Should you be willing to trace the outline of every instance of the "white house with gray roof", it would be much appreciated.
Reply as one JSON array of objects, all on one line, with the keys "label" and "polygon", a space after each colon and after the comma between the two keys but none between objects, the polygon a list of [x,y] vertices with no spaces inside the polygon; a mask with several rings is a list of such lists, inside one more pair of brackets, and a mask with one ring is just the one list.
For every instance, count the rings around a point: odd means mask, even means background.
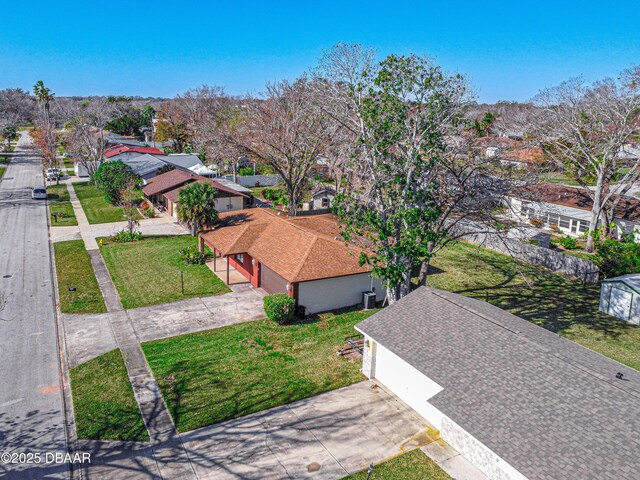
[{"label": "white house with gray roof", "polygon": [[459,295],[422,287],[391,306],[357,324],[355,328],[364,334],[363,373],[396,395],[440,431],[440,436],[492,480],[638,480],[640,473],[640,372],[625,366],[489,304]]}]

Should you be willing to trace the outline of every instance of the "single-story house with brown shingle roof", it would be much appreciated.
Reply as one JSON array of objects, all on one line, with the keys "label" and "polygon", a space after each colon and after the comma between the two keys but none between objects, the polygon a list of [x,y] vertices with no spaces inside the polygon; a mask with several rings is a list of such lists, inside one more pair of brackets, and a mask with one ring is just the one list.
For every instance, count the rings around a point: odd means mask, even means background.
[{"label": "single-story house with brown shingle roof", "polygon": [[307,314],[326,311],[358,304],[362,301],[363,293],[372,290],[376,293],[376,300],[383,301],[385,293],[380,281],[370,276],[370,268],[359,264],[360,249],[348,246],[339,238],[339,231],[335,218],[330,214],[311,216],[287,217],[269,209],[255,208],[220,214],[220,223],[212,230],[200,235],[200,247],[207,245],[214,251],[218,259],[225,258],[228,268],[233,267],[245,277],[252,285],[269,293],[286,293],[306,309]]},{"label": "single-story house with brown shingle roof", "polygon": [[[551,228],[556,227],[564,233],[573,236],[580,236],[588,231],[591,215],[592,201],[582,188],[555,184],[541,184],[523,188],[507,199],[513,218]],[[617,226],[618,235],[635,233],[636,241],[640,240],[640,201],[632,197],[614,195],[613,200],[619,203],[614,210],[613,221]]]},{"label": "single-story house with brown shingle roof", "polygon": [[245,195],[233,189],[214,180],[178,169],[175,169],[154,177],[144,186],[142,190],[146,198],[154,204],[163,206],[169,214],[177,218],[177,213],[178,195],[179,191],[187,185],[196,182],[202,182],[210,184],[216,189],[217,193],[215,205],[218,212],[224,212],[242,209],[244,205]]}]

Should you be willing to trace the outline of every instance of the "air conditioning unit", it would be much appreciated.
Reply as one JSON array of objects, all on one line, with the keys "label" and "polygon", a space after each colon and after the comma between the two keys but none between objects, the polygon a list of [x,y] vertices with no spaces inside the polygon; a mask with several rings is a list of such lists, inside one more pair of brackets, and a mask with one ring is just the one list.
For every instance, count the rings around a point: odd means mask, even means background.
[{"label": "air conditioning unit", "polygon": [[376,305],[376,293],[372,291],[365,291],[367,292],[363,292],[363,298],[362,305],[363,309],[367,310],[374,309]]}]

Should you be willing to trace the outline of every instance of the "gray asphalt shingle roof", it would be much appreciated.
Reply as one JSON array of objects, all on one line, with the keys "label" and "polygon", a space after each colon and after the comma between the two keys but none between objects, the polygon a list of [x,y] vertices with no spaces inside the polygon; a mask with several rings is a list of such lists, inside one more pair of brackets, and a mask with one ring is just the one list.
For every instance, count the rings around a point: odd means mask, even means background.
[{"label": "gray asphalt shingle roof", "polygon": [[[444,388],[428,401],[529,479],[590,479],[631,480],[640,478],[640,373],[489,304],[462,296],[422,287],[392,306],[359,323],[356,327]],[[623,372],[624,380],[616,379],[616,372]]]}]

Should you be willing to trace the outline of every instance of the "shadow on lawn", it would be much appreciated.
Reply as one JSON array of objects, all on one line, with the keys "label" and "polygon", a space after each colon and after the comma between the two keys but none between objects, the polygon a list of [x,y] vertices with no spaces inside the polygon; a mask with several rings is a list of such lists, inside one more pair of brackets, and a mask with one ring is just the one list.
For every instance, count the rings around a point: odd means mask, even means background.
[{"label": "shadow on lawn", "polygon": [[493,270],[501,275],[502,281],[493,285],[455,290],[457,293],[487,302],[556,333],[560,333],[569,329],[576,324],[583,325],[611,337],[617,337],[627,330],[635,327],[629,323],[618,320],[599,311],[600,284],[590,284],[584,285],[578,281],[571,281],[558,274],[543,273],[529,266],[522,266],[515,262],[505,262],[500,259],[486,258],[482,260]]}]

